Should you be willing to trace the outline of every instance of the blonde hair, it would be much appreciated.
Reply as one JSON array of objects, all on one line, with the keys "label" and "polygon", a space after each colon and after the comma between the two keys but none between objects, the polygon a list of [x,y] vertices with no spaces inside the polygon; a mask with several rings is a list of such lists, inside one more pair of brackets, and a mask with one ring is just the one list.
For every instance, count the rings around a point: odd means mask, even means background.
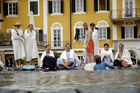
[{"label": "blonde hair", "polygon": [[124,44],[122,43],[120,43],[119,46],[122,45],[120,46],[124,47]]}]

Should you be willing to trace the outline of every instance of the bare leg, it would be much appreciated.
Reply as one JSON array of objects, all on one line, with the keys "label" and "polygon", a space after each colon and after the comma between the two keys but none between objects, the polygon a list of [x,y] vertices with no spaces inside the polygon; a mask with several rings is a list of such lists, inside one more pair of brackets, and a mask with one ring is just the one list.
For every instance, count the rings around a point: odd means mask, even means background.
[{"label": "bare leg", "polygon": [[69,63],[66,65],[71,66],[73,65],[73,62],[67,62]]},{"label": "bare leg", "polygon": [[18,63],[19,68],[21,68],[21,58]]},{"label": "bare leg", "polygon": [[94,60],[94,55],[91,53],[90,57],[91,55],[91,61],[93,64]]},{"label": "bare leg", "polygon": [[32,59],[31,61],[31,65],[35,65],[35,59]]},{"label": "bare leg", "polygon": [[18,68],[17,61],[18,60],[15,60],[15,64],[16,68]]},{"label": "bare leg", "polygon": [[89,63],[91,62],[91,58],[90,53],[87,53],[88,64]]}]

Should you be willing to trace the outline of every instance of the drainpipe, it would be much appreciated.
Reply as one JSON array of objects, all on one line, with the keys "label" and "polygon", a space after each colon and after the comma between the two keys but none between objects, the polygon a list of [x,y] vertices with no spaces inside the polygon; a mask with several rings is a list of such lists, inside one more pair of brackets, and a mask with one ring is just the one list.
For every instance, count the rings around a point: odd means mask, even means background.
[{"label": "drainpipe", "polygon": [[72,24],[71,20],[72,22],[71,18],[72,20],[72,14],[71,16],[72,12],[71,14],[72,9],[71,11],[72,6],[71,8],[72,4],[71,3],[71,0],[70,1],[70,46],[72,50]]}]

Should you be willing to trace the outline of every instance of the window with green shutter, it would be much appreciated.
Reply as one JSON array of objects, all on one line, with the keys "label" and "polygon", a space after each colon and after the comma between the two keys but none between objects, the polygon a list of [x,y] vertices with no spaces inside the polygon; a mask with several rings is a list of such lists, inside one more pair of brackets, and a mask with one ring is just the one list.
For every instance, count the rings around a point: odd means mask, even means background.
[{"label": "window with green shutter", "polygon": [[109,1],[110,0],[94,0],[94,10],[97,11],[109,11],[110,7],[109,4],[110,6]]},{"label": "window with green shutter", "polygon": [[125,39],[132,39],[137,38],[137,28],[136,27],[132,25],[127,25],[129,26],[126,25],[124,30],[126,31],[124,32],[125,34],[124,33]]},{"label": "window with green shutter", "polygon": [[99,34],[99,38],[100,40],[104,40],[108,39],[108,33],[107,29],[108,31],[107,27],[98,27]]},{"label": "window with green shutter", "polygon": [[55,15],[60,14],[64,13],[64,1],[62,0],[55,0],[53,1],[54,0],[48,2],[49,15],[50,14],[57,14]]},{"label": "window with green shutter", "polygon": [[72,6],[73,10],[72,8],[73,12],[77,13],[81,13],[86,12],[86,0],[72,0]]},{"label": "window with green shutter", "polygon": [[38,7],[39,9],[38,5],[38,1],[34,0],[36,1],[30,1],[30,13],[32,10],[33,14],[34,15],[38,15]]},{"label": "window with green shutter", "polygon": [[17,2],[6,2],[5,4],[4,2],[3,9],[4,7],[3,11],[4,9],[3,13],[4,11],[4,16],[10,16],[8,17],[12,16],[11,17],[19,15],[18,14],[18,6]]}]

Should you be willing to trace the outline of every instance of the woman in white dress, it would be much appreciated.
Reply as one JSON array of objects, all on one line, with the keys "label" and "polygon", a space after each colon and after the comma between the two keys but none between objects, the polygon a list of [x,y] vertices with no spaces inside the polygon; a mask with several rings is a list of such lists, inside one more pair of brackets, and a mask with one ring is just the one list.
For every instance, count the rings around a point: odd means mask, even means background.
[{"label": "woman in white dress", "polygon": [[23,33],[21,27],[20,29],[21,23],[19,22],[17,22],[14,24],[15,28],[11,30],[11,38],[13,46],[14,57],[15,61],[16,68],[21,68],[21,59],[24,59],[25,55],[24,44]]},{"label": "woman in white dress", "polygon": [[[27,62],[33,61],[31,63],[35,61],[33,60],[38,58],[38,50],[36,40],[36,33],[33,29],[33,25],[31,24],[29,24],[28,27],[27,31],[26,29],[24,33],[25,45],[25,49],[26,57],[25,57]],[[34,66],[34,63],[33,64]]]}]

